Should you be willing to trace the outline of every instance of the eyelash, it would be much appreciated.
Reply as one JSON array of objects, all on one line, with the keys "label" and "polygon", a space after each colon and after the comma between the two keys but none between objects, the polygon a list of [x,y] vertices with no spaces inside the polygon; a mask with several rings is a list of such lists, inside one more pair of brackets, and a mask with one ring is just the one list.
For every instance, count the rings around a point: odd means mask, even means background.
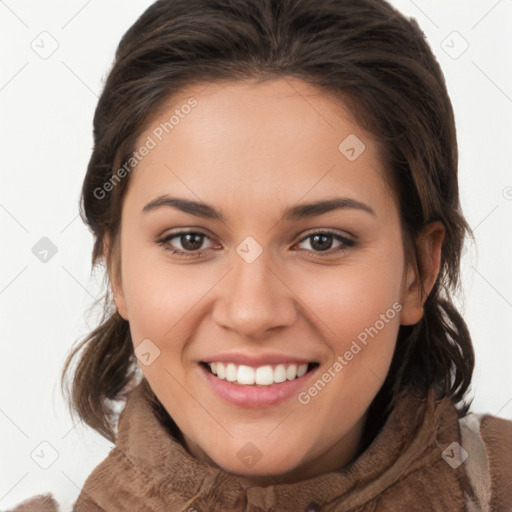
[{"label": "eyelash", "polygon": [[[184,251],[168,247],[169,241],[183,235],[192,234],[201,235],[207,238],[211,238],[209,236],[199,231],[178,231],[180,232],[171,233],[157,240],[157,244],[161,245],[166,250],[178,256],[187,258],[192,257],[199,257],[206,251]],[[343,237],[336,232],[328,229],[324,230],[313,232],[302,238],[298,243],[301,243],[308,239],[313,237],[316,235],[329,235],[343,243],[343,247],[336,249],[329,249],[325,251],[315,251],[304,249],[300,249],[308,252],[312,252],[318,255],[325,254],[332,255],[333,252],[343,252],[356,245],[356,241]]]}]

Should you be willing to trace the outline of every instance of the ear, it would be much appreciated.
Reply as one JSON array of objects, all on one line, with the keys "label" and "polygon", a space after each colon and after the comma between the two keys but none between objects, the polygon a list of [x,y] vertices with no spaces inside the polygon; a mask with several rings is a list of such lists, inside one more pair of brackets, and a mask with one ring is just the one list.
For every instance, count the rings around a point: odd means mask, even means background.
[{"label": "ear", "polygon": [[408,264],[406,269],[403,295],[402,302],[403,307],[401,312],[400,321],[401,325],[414,325],[423,317],[423,307],[426,300],[435,283],[439,273],[441,261],[441,251],[445,233],[445,228],[441,222],[437,221],[427,225],[420,234],[415,242],[418,267]]},{"label": "ear", "polygon": [[103,244],[103,253],[106,263],[108,277],[114,297],[115,304],[118,312],[123,319],[128,320],[128,315],[122,284],[120,268],[120,260],[119,239],[113,246],[111,251],[111,239],[107,234]]}]

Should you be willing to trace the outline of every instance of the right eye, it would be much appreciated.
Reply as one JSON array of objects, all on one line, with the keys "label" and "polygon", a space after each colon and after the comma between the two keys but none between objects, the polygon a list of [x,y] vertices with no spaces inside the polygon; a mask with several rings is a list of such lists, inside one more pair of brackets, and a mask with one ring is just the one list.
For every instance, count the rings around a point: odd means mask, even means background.
[{"label": "right eye", "polygon": [[[170,233],[157,240],[157,243],[173,254],[185,257],[191,257],[203,255],[204,250],[198,250],[203,244],[205,238],[211,239],[206,234],[195,231],[180,231],[178,232]],[[170,241],[176,238],[178,239],[182,248],[174,248]]]}]

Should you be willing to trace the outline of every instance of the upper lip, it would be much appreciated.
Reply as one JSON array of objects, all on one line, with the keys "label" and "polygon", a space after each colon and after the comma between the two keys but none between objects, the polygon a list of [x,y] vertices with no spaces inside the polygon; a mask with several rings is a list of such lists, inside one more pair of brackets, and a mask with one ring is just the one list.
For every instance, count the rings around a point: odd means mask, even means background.
[{"label": "upper lip", "polygon": [[299,365],[317,362],[312,359],[307,359],[287,354],[273,353],[254,355],[237,352],[238,353],[225,353],[216,355],[202,359],[203,362],[210,363],[214,362],[231,363],[238,365],[243,365],[255,367],[277,364],[295,364]]}]

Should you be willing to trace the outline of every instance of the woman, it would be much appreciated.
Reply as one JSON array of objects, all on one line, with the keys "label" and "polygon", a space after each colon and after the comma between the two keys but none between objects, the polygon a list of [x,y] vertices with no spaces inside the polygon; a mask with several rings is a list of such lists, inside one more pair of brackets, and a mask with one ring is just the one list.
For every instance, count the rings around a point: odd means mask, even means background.
[{"label": "woman", "polygon": [[[470,413],[467,398],[475,358],[470,335],[449,294],[459,285],[459,261],[465,233],[472,234],[460,210],[457,176],[457,147],[453,113],[441,70],[417,25],[381,0],[158,0],[123,36],[93,120],[95,144],[83,186],[83,218],[95,235],[93,264],[105,263],[111,287],[102,324],[71,352],[63,373],[77,355],[70,403],[84,421],[116,445],[87,479],[73,510],[272,511],[503,511],[512,510],[512,421]],[[57,510],[50,495],[35,498],[15,510]],[[127,399],[117,424],[115,402]]]}]

